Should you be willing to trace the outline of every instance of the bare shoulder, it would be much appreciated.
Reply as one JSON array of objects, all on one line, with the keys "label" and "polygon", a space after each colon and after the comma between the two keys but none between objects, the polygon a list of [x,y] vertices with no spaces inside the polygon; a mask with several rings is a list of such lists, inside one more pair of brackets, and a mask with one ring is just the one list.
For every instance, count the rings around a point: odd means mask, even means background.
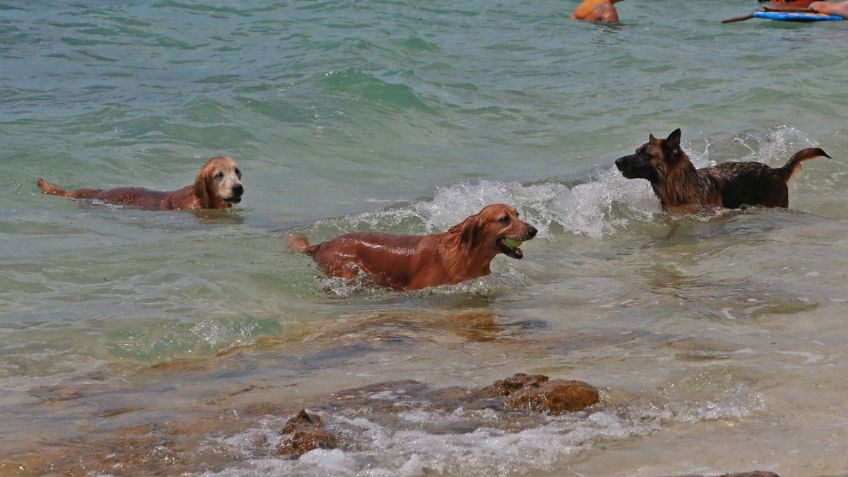
[{"label": "bare shoulder", "polygon": [[619,22],[619,19],[617,11],[612,3],[605,2],[596,7],[596,12],[598,21],[612,23]]}]

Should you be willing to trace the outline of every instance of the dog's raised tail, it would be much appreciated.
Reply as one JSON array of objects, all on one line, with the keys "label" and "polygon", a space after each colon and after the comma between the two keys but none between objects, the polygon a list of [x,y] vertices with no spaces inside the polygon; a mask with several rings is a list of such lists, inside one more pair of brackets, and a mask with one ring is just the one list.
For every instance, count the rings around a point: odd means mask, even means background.
[{"label": "dog's raised tail", "polygon": [[70,197],[76,199],[93,199],[102,189],[88,189],[66,190],[39,177],[37,181],[35,181],[41,191],[48,195],[57,195],[63,197]]},{"label": "dog's raised tail", "polygon": [[44,194],[61,196],[66,197],[73,197],[72,193],[67,191],[56,185],[46,181],[42,178],[37,178],[37,186],[41,189]]},{"label": "dog's raised tail", "polygon": [[806,148],[797,152],[789,159],[784,167],[780,169],[781,174],[786,182],[789,183],[793,177],[801,168],[801,162],[818,157],[825,157],[832,158],[825,151],[820,148]]},{"label": "dog's raised tail", "polygon": [[292,234],[288,238],[288,246],[293,252],[302,253],[312,256],[318,251],[319,245],[311,246],[305,236]]}]

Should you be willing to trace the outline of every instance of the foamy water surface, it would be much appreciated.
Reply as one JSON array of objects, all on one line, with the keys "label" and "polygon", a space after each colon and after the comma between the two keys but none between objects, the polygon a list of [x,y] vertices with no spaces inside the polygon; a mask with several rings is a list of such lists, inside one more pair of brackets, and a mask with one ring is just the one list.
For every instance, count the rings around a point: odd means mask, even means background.
[{"label": "foamy water surface", "polygon": [[[567,1],[526,4],[355,2],[80,2],[58,5],[0,3],[0,425],[0,474],[303,476],[676,475],[761,469],[787,476],[837,476],[848,468],[847,348],[848,244],[848,100],[843,45],[848,32],[839,21],[812,25],[754,21],[722,26],[717,21],[758,7],[728,0],[682,9],[670,0],[619,5],[624,24],[610,27],[569,22]],[[325,278],[308,258],[285,250],[288,233],[303,233],[315,243],[346,232],[369,230],[418,234],[441,232],[489,203],[509,203],[540,230],[520,261],[497,257],[490,277],[406,294],[383,290],[366,281]],[[684,148],[698,167],[734,160],[755,160],[779,167],[798,149],[818,145],[834,157],[807,162],[790,191],[790,209],[725,211],[702,217],[664,215],[647,182],[621,178],[612,161],[681,126]],[[205,158],[225,154],[235,158],[246,175],[244,203],[225,213],[151,212],[42,196],[34,185],[39,175],[68,187],[133,185],[172,190],[190,183]],[[601,388],[602,403],[578,414],[553,416],[448,406],[420,389],[479,388],[520,371],[585,381]],[[321,416],[342,445],[287,461],[276,454],[282,424],[302,406]],[[338,398],[339,391],[380,383],[386,388],[350,402]]]}]

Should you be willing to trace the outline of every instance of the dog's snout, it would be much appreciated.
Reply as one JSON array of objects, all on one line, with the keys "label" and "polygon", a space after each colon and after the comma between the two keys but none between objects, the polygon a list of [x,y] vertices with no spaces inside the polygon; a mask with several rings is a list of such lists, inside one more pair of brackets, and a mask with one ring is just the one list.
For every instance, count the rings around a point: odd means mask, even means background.
[{"label": "dog's snout", "polygon": [[527,233],[530,239],[536,236],[538,232],[538,231],[534,226],[530,225]]},{"label": "dog's snout", "polygon": [[624,157],[622,157],[615,160],[615,164],[619,171],[622,171],[624,167],[625,160],[626,158]]},{"label": "dog's snout", "polygon": [[243,194],[244,190],[242,184],[236,184],[232,189],[232,193],[236,196],[240,196]]}]

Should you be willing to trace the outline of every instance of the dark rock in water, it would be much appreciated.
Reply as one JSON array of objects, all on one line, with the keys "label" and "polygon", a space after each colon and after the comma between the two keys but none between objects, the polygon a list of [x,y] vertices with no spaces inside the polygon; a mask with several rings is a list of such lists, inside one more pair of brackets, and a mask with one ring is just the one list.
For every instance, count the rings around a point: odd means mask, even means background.
[{"label": "dark rock in water", "polygon": [[599,402],[599,394],[596,388],[584,382],[572,380],[553,380],[542,383],[538,386],[524,389],[513,393],[507,403],[514,408],[528,408],[535,411],[544,411],[554,414],[579,411]]},{"label": "dark rock in water", "polygon": [[309,414],[302,408],[298,413],[287,422],[282,430],[283,440],[278,449],[278,453],[283,456],[295,459],[307,452],[317,448],[328,449],[333,449],[337,447],[337,440],[336,436],[323,429],[321,420],[318,416]]},{"label": "dark rock in water", "polygon": [[[597,389],[585,382],[566,380],[550,380],[547,376],[518,373],[507,379],[496,381],[493,385],[477,390],[469,390],[465,388],[449,388],[433,390],[424,384],[414,381],[383,383],[338,392],[334,394],[334,403],[338,409],[367,407],[376,415],[389,415],[418,407],[423,403],[429,403],[429,408],[450,411],[458,408],[530,411],[529,418],[535,413],[558,414],[582,410],[600,401]],[[323,428],[321,418],[302,409],[287,422],[282,430],[283,440],[277,450],[280,455],[294,459],[316,448],[331,449],[338,447],[337,437]]]},{"label": "dark rock in water", "polygon": [[483,398],[502,397],[507,397],[505,402],[507,406],[518,409],[528,409],[534,411],[556,414],[579,411],[599,402],[599,394],[596,388],[584,382],[572,380],[550,380],[546,375],[529,375],[518,373],[511,377],[503,380],[497,381],[492,385],[482,389],[478,392],[478,396]]},{"label": "dark rock in water", "polygon": [[[781,477],[777,474],[772,472],[764,471],[750,471],[752,472],[729,473],[718,476],[716,477]],[[701,475],[688,474],[690,475],[678,476],[679,477],[705,477]]]},{"label": "dark rock in water", "polygon": [[781,477],[777,474],[772,472],[764,471],[753,471],[751,472],[733,473],[729,474],[725,474],[719,477]]},{"label": "dark rock in water", "polygon": [[781,477],[777,474],[772,472],[764,471],[754,471],[750,472],[732,473],[722,475],[721,477]]},{"label": "dark rock in water", "polygon": [[503,380],[496,381],[493,385],[483,388],[477,393],[479,397],[487,398],[488,397],[509,396],[515,392],[530,387],[536,387],[550,379],[546,376],[542,375],[529,375],[522,373],[517,373],[511,377]]}]

